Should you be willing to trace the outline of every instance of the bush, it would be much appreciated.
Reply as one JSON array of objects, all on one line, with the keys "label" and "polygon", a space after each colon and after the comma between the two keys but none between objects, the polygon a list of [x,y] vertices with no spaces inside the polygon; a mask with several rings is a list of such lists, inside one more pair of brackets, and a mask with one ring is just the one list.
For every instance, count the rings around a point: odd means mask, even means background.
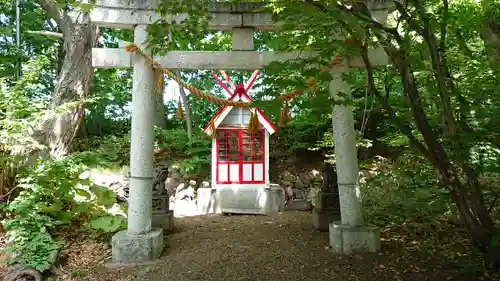
[{"label": "bush", "polygon": [[49,162],[41,162],[36,166],[20,175],[18,188],[22,189],[18,197],[6,206],[7,218],[5,225],[8,237],[8,247],[4,250],[10,254],[7,264],[20,263],[29,265],[40,271],[48,270],[56,260],[58,251],[64,244],[63,239],[55,234],[56,227],[85,227],[90,230],[101,232],[114,232],[124,227],[126,222],[124,216],[108,213],[111,207],[117,207],[115,194],[107,188],[95,185],[90,180],[88,171],[85,166],[69,157],[59,161]]},{"label": "bush", "polygon": [[367,219],[378,225],[392,225],[398,223],[403,223],[409,220],[428,221],[435,221],[437,217],[442,216],[449,211],[450,203],[449,193],[440,188],[440,184],[434,168],[428,164],[423,157],[408,153],[401,156],[392,162],[380,157],[371,165],[370,170],[374,175],[367,180],[363,187],[363,204],[365,205]]},{"label": "bush", "polygon": [[159,128],[156,128],[155,132],[158,161],[169,161],[174,167],[179,169],[181,173],[187,175],[197,173],[205,166],[210,165],[211,159],[211,139],[202,133],[194,133],[190,141],[185,130],[181,129],[173,129],[167,130]]},{"label": "bush", "polygon": [[[168,162],[169,165],[179,169],[185,175],[197,173],[205,166],[210,164],[211,158],[211,139],[202,133],[195,133],[190,140],[185,130],[181,129],[169,129],[155,128],[155,148],[156,162]],[[119,168],[125,165],[129,165],[130,153],[130,133],[122,135],[110,135],[99,137],[92,137],[76,140],[73,146],[73,151],[72,158],[90,167],[109,168]]]},{"label": "bush", "polygon": [[121,135],[117,135],[95,136],[77,139],[73,145],[73,152],[78,152],[71,155],[74,159],[78,158],[82,163],[92,167],[98,167],[113,168],[128,165],[130,158],[130,133]]}]

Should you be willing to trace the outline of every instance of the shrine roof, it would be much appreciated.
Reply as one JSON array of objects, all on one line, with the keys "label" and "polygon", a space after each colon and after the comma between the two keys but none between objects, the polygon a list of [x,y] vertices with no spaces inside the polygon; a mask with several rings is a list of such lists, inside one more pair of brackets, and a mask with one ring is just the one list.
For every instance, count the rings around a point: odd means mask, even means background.
[{"label": "shrine roof", "polygon": [[[213,120],[216,130],[220,126],[222,122],[233,108],[233,106],[224,106],[214,115],[204,128],[203,131],[207,134],[211,134],[210,124]],[[255,106],[254,108],[257,114],[260,124],[267,130],[270,135],[276,132],[278,128],[259,107]],[[244,100],[248,102],[253,102],[253,100],[245,91],[239,95],[235,92],[229,99],[229,100],[233,101],[237,99]]]}]

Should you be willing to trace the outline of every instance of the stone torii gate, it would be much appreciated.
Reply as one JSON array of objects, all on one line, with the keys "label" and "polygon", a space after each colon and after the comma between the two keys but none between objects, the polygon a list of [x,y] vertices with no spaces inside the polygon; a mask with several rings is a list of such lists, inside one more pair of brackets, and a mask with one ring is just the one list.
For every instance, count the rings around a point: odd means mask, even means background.
[{"label": "stone torii gate", "polygon": [[[153,130],[155,106],[155,90],[154,71],[142,55],[128,53],[122,49],[113,49],[93,48],[92,53],[92,63],[94,68],[133,68],[132,110],[130,172],[130,185],[127,230],[117,233],[112,240],[112,260],[116,263],[132,263],[153,260],[159,257],[163,249],[163,230],[152,228],[153,143]],[[210,3],[208,10],[212,18],[208,27],[213,30],[232,30],[232,52],[210,51],[172,51],[163,57],[154,57],[163,67],[171,69],[194,70],[204,69],[249,70],[259,69],[274,61],[286,61],[292,59],[313,57],[318,54],[314,52],[287,53],[259,52],[254,51],[253,34],[254,30],[276,30],[281,28],[270,19],[272,14],[253,12],[264,3],[249,3],[233,4],[222,2]],[[380,249],[379,229],[364,225],[358,181],[358,168],[355,133],[352,106],[346,105],[334,105],[332,117],[341,214],[341,222],[330,223],[330,244],[335,252],[346,253],[361,251],[376,251]],[[91,12],[91,22],[102,27],[134,29],[134,41],[145,53],[150,54],[145,43],[147,36],[147,26],[160,17],[154,10],[157,0],[99,0]],[[341,92],[349,98],[351,89],[342,79],[342,74],[353,67],[365,67],[361,57],[349,57],[331,71],[332,78],[329,89],[331,96],[339,98],[336,94]],[[382,49],[371,49],[369,53],[373,65],[386,65],[389,60]],[[386,4],[371,7],[374,18],[383,24],[386,20],[389,8]],[[174,15],[177,20],[185,18],[187,15]]]}]

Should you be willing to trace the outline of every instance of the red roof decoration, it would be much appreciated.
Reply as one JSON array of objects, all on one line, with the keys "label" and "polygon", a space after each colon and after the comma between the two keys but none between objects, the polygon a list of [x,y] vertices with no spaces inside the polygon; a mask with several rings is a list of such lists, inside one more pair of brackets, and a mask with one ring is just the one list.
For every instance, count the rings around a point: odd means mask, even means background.
[{"label": "red roof decoration", "polygon": [[[224,84],[213,72],[212,77],[222,86],[225,91],[225,96],[229,98],[229,100],[233,101],[238,100],[249,102],[253,102],[253,99],[249,96],[247,92],[252,86],[255,80],[260,73],[260,70],[255,70],[249,80],[243,85],[241,83],[235,86],[234,85],[224,71],[220,71],[228,83],[229,87]],[[203,131],[208,134],[211,134],[210,123],[213,121],[216,129],[227,116],[233,107],[231,106],[224,106],[215,114],[205,127]],[[257,114],[259,121],[263,127],[267,130],[269,134],[273,134],[277,131],[277,127],[264,113],[257,105],[254,109]]]}]

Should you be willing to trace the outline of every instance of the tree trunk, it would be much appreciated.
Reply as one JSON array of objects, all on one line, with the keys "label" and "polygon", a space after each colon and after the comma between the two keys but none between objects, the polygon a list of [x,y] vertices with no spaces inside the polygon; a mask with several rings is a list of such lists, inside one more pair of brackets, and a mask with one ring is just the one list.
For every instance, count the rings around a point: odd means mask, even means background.
[{"label": "tree trunk", "polygon": [[411,128],[404,126],[396,116],[393,109],[378,91],[375,86],[372,65],[369,61],[366,46],[361,54],[367,68],[368,84],[369,90],[380,100],[398,126],[401,132],[405,134],[413,145],[418,148],[427,159],[436,167],[440,174],[442,185],[449,189],[453,200],[460,214],[461,221],[468,232],[473,242],[485,255],[486,268],[493,270],[499,269],[500,263],[500,249],[496,243],[492,243],[496,229],[485,204],[477,173],[465,162],[460,159],[451,159],[445,148],[430,125],[420,100],[419,90],[412,70],[404,52],[392,46],[385,49],[394,66],[398,69],[407,99],[415,120],[416,126],[423,138],[423,144],[413,136]]},{"label": "tree trunk", "polygon": [[[165,128],[166,126],[165,108],[163,96],[164,88],[164,84],[163,82],[161,83],[157,83],[156,88],[156,106],[155,119],[155,123],[154,125],[159,127],[161,128]],[[155,81],[163,81],[162,77],[163,73],[160,69],[155,69],[154,74],[155,72]]]},{"label": "tree trunk", "polygon": [[[190,110],[187,96],[183,87],[179,85],[179,91],[182,101],[184,105],[184,111],[186,123],[187,132],[189,140],[193,139],[192,138],[192,123],[190,114]],[[181,77],[181,73],[178,69],[175,74],[179,77]]]},{"label": "tree trunk", "polygon": [[51,18],[55,20],[63,34],[65,56],[54,91],[51,98],[50,107],[54,109],[64,104],[72,102],[77,104],[77,106],[73,106],[45,123],[42,134],[43,138],[49,149],[48,153],[53,158],[60,158],[68,153],[72,142],[77,132],[84,113],[84,99],[87,98],[90,88],[92,77],[91,51],[96,42],[97,28],[91,24],[89,14],[85,12],[80,12],[77,16],[71,17],[66,8],[60,8],[59,4],[52,0],[39,0],[40,4],[44,10],[46,10]]},{"label": "tree trunk", "polygon": [[429,160],[433,163],[440,173],[442,182],[451,192],[452,198],[458,209],[463,223],[470,235],[474,244],[485,253],[486,260],[492,267],[496,269],[500,261],[499,250],[498,246],[493,246],[491,242],[495,231],[495,227],[486,207],[477,175],[473,169],[460,159],[451,159],[445,148],[438,138],[428,122],[428,119],[422,106],[415,78],[408,62],[402,57],[397,57],[393,53],[389,55],[395,64],[399,66],[400,73],[409,105],[412,110],[417,127],[423,138],[429,153]]},{"label": "tree trunk", "polygon": [[484,42],[486,52],[490,66],[494,69],[500,69],[500,20],[498,17],[498,12],[497,12],[500,7],[500,5],[494,1],[488,0],[482,0],[481,3],[485,20],[483,28],[480,32],[482,38]]},{"label": "tree trunk", "polygon": [[481,36],[484,42],[486,51],[488,58],[489,63],[492,68],[500,68],[500,21],[495,20],[491,19],[486,22],[484,29],[482,29]]}]

